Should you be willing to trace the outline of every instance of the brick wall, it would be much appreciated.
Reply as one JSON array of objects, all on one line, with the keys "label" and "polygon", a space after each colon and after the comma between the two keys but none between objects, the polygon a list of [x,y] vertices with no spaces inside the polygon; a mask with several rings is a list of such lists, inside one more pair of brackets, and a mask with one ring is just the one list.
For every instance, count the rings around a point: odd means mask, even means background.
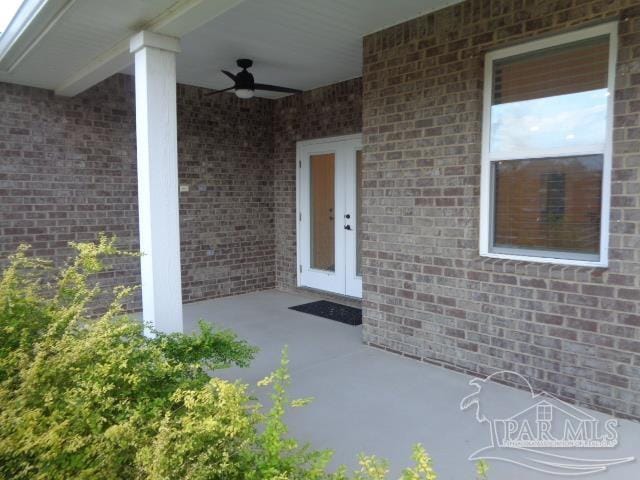
[{"label": "brick wall", "polygon": [[[68,241],[94,241],[100,231],[117,235],[123,248],[138,249],[137,200],[135,158],[135,125],[132,84],[126,76],[113,77],[80,96],[72,99],[56,97],[49,91],[4,83],[0,83],[0,257],[6,257],[21,243],[31,243],[34,254],[61,263],[71,252]],[[139,283],[139,260],[129,258],[114,264],[114,270],[101,275],[100,281],[104,286]],[[136,308],[140,301],[137,297],[128,307]]]},{"label": "brick wall", "polygon": [[[537,387],[584,405],[621,416],[640,417],[640,5],[632,0],[530,0],[471,0],[368,36],[364,40],[363,103],[365,156],[364,175],[364,339],[368,343],[464,372],[480,375],[503,369],[512,369],[531,378]],[[553,32],[558,33],[611,18],[621,19],[615,99],[615,121],[609,269],[596,269],[536,264],[480,258],[478,254],[480,147],[483,56],[486,51]]]},{"label": "brick wall", "polygon": [[275,279],[273,169],[272,153],[272,101],[256,98],[246,101],[229,94],[203,95],[206,90],[180,85],[178,89],[178,120],[179,170],[180,182],[189,186],[189,192],[180,193],[180,214],[183,298],[185,302],[273,288]]},{"label": "brick wall", "polygon": [[296,282],[296,142],[311,139],[360,133],[362,129],[362,88],[361,79],[357,78],[309,91],[299,95],[286,97],[275,102],[273,121],[274,129],[274,157],[276,268],[276,284],[278,288],[287,289],[295,288]]},{"label": "brick wall", "polygon": [[[182,277],[184,302],[271,288],[276,285],[276,258],[278,287],[295,287],[296,269],[295,221],[296,141],[361,132],[361,80],[355,79],[274,101],[256,98],[245,102],[231,95],[206,96],[204,89],[178,85],[179,181],[190,189],[180,194]],[[118,74],[75,98],[62,98],[44,90],[0,83],[0,196],[4,203],[0,218],[0,257],[5,257],[23,241],[34,245],[34,253],[60,262],[70,253],[67,242],[94,240],[99,231],[117,235],[125,248],[138,249],[137,192],[136,188],[134,94],[131,78]],[[136,284],[140,282],[138,261],[128,259],[121,262],[100,281],[106,286],[119,282]],[[128,307],[140,309],[139,296]]]},{"label": "brick wall", "polygon": [[[35,254],[60,262],[70,253],[68,241],[94,241],[99,231],[116,234],[125,248],[138,249],[137,186],[135,159],[135,129],[133,81],[129,76],[116,75],[75,98],[57,97],[45,90],[0,83],[0,257],[5,257],[22,242],[33,244]],[[257,99],[244,103],[230,95],[204,96],[205,89],[178,86],[179,146],[179,172],[181,184],[189,184],[189,191],[181,194],[180,207],[183,295],[185,301],[214,297],[274,287],[273,169],[270,153],[272,149],[272,101]],[[103,285],[139,283],[139,261],[127,258],[99,278]],[[128,306],[132,309],[140,309],[139,295]]]}]

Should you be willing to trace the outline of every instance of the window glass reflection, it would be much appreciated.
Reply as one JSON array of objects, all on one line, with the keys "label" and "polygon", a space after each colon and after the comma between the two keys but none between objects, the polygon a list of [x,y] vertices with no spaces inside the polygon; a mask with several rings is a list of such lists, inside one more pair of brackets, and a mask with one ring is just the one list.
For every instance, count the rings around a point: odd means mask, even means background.
[{"label": "window glass reflection", "polygon": [[492,154],[505,154],[526,151],[536,151],[560,148],[577,148],[604,144],[606,131],[607,89],[600,89],[590,91],[495,105],[491,109],[491,117],[490,150]]}]

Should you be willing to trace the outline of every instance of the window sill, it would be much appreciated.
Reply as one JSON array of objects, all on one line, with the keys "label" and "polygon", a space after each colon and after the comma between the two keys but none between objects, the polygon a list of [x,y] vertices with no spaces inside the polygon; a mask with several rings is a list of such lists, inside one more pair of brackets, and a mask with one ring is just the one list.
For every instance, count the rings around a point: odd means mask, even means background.
[{"label": "window sill", "polygon": [[528,261],[529,257],[521,256],[489,253],[479,255],[472,259],[469,268],[477,272],[486,272],[483,274],[506,274],[525,277],[572,282],[592,283],[601,284],[608,273],[608,267],[601,264],[594,265],[595,262],[575,262],[567,265],[567,260],[558,259],[558,262],[552,262],[547,259],[535,257]]},{"label": "window sill", "polygon": [[608,267],[608,262],[564,259],[562,258],[544,257],[521,255],[508,254],[488,252],[480,252],[480,257],[487,258],[529,263],[544,264],[552,266],[571,266],[604,269]]},{"label": "window sill", "polygon": [[[600,284],[604,281],[608,272],[607,267],[588,265],[571,265],[552,263],[539,258],[535,261],[527,261],[521,257],[515,258],[498,258],[486,255],[479,255],[472,259],[469,268],[476,272],[486,272],[478,275],[497,274],[504,274],[524,277],[573,282],[593,283]],[[486,277],[487,281],[492,277]]]}]

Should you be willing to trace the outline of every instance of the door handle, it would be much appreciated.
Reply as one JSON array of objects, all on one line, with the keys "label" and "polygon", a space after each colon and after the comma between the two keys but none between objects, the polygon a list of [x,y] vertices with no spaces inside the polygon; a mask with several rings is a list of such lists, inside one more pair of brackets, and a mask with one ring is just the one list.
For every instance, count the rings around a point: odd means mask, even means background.
[{"label": "door handle", "polygon": [[345,225],[344,228],[346,230],[352,230],[351,226],[349,225]]}]

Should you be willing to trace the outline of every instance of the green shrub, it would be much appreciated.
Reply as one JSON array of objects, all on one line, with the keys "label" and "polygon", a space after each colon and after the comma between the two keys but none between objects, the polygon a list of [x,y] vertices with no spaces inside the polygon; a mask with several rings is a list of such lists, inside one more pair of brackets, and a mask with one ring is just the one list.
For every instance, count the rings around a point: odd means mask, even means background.
[{"label": "green shrub", "polygon": [[11,258],[0,283],[0,389],[0,470],[5,478],[139,478],[143,472],[137,465],[137,452],[154,438],[167,413],[181,407],[184,402],[178,393],[203,388],[210,380],[206,370],[232,364],[247,366],[256,350],[227,331],[215,331],[203,322],[195,335],[167,335],[157,332],[153,340],[144,336],[142,324],[123,315],[120,301],[133,291],[129,288],[116,288],[113,303],[106,313],[97,319],[87,319],[86,308],[101,291],[89,282],[89,276],[103,270],[103,257],[124,254],[115,248],[113,239],[102,237],[98,244],[74,244],[78,256],[58,272],[45,262],[27,256],[27,247],[23,247]]},{"label": "green shrub", "polygon": [[[288,399],[289,375],[285,350],[280,368],[259,384],[272,389],[272,406],[267,411],[250,397],[246,385],[209,377],[210,370],[231,365],[247,366],[257,350],[228,331],[217,331],[203,322],[195,335],[155,333],[154,338],[145,337],[142,324],[123,314],[122,302],[134,289],[121,287],[114,290],[112,306],[99,318],[90,318],[86,310],[91,301],[103,293],[88,280],[103,269],[104,257],[131,254],[118,251],[113,240],[102,236],[97,244],[72,244],[78,254],[58,271],[47,263],[29,256],[27,247],[21,247],[3,272],[0,287],[0,479],[43,479],[252,480],[275,479],[379,480],[387,477],[387,463],[371,457],[360,457],[361,468],[350,477],[343,468],[333,474],[325,472],[332,453],[314,450],[289,438],[282,418],[286,408],[304,405],[307,401]],[[430,459],[419,445],[414,452],[415,467],[404,472],[403,480],[436,479]]]}]

